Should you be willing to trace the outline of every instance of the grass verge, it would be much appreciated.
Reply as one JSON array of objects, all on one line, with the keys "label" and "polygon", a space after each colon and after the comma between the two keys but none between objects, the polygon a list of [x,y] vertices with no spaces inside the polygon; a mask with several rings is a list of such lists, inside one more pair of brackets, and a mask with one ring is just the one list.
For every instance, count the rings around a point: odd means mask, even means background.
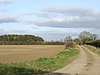
[{"label": "grass verge", "polygon": [[13,63],[5,64],[1,63],[0,66],[0,75],[32,75],[40,73],[40,74],[44,73],[48,73],[61,68],[68,64],[68,63],[72,62],[73,58],[74,60],[75,58],[79,53],[79,50],[75,48],[71,48],[64,50],[56,55],[48,58],[40,58],[36,60],[32,60],[21,63]]},{"label": "grass verge", "polygon": [[83,45],[93,52],[100,55],[100,48],[96,48],[96,47],[88,45]]}]

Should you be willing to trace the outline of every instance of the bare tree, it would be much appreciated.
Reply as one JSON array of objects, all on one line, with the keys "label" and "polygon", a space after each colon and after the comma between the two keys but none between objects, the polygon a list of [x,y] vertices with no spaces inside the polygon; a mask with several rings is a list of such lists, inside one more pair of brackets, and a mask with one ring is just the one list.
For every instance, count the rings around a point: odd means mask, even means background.
[{"label": "bare tree", "polygon": [[97,39],[98,38],[96,34],[91,34],[90,32],[84,31],[80,33],[79,37],[82,41],[84,43],[91,41],[93,41]]},{"label": "bare tree", "polygon": [[65,49],[68,48],[70,48],[74,46],[73,41],[71,37],[72,36],[68,36],[64,39],[65,45]]}]

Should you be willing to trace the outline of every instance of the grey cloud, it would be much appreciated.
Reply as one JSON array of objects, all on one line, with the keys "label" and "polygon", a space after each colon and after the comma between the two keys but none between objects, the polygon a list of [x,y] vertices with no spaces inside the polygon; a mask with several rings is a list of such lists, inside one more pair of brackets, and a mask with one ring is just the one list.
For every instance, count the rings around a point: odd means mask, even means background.
[{"label": "grey cloud", "polygon": [[15,22],[19,22],[15,17],[5,16],[0,16],[0,23],[8,23]]},{"label": "grey cloud", "polygon": [[12,30],[6,29],[0,29],[0,35],[11,34],[29,34],[29,32],[27,30],[23,29],[16,29]]},{"label": "grey cloud", "polygon": [[9,30],[9,33],[13,33],[20,34],[28,33],[28,31],[23,29],[17,29],[13,30]]},{"label": "grey cloud", "polygon": [[4,29],[0,29],[0,35],[2,35],[6,33]]},{"label": "grey cloud", "polygon": [[0,13],[6,13],[10,10],[5,9],[0,9]]},{"label": "grey cloud", "polygon": [[0,0],[0,4],[8,4],[13,2],[15,0]]},{"label": "grey cloud", "polygon": [[57,28],[59,29],[49,30],[41,31],[34,34],[37,35],[38,35],[42,37],[46,40],[62,40],[67,36],[72,36],[72,38],[77,38],[80,33],[80,32],[87,31],[93,34],[97,34],[98,36],[99,37],[100,37],[100,33],[99,35],[100,30],[98,28],[98,30],[94,28]]},{"label": "grey cloud", "polygon": [[38,35],[42,37],[46,40],[59,40],[63,39],[67,36],[66,32],[62,33],[59,33],[46,31],[42,32],[44,31],[39,32],[35,33],[35,35]]},{"label": "grey cloud", "polygon": [[77,8],[52,8],[54,9],[50,8],[52,9],[45,9],[41,10],[49,13],[57,13],[69,15],[73,15],[76,16],[74,15],[86,16],[93,15],[95,12],[91,9]]},{"label": "grey cloud", "polygon": [[42,37],[46,40],[62,40],[67,36],[72,36],[74,38],[78,37],[79,33],[85,30],[85,31],[89,31],[91,29],[85,28],[53,28],[55,29],[50,29],[42,31],[36,32],[35,35],[38,35]]},{"label": "grey cloud", "polygon": [[100,28],[93,28],[89,31],[92,32],[90,33],[97,34],[100,39]]},{"label": "grey cloud", "polygon": [[70,28],[100,28],[100,12],[97,12],[93,10],[89,9],[78,8],[75,8],[71,9],[45,9],[44,11],[40,11],[43,13],[39,14],[36,15],[38,15],[40,19],[36,21],[31,21],[28,23],[33,24],[40,26],[44,26],[55,27]]}]

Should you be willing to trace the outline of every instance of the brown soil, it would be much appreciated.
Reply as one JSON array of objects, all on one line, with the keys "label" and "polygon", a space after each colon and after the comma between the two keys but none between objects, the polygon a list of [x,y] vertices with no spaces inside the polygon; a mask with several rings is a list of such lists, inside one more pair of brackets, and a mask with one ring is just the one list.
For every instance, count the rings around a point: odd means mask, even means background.
[{"label": "brown soil", "polygon": [[17,62],[21,62],[29,60],[33,60],[44,57],[49,57],[54,55],[58,53],[63,50],[64,50],[64,46],[62,45],[0,45],[0,62],[2,63]]}]

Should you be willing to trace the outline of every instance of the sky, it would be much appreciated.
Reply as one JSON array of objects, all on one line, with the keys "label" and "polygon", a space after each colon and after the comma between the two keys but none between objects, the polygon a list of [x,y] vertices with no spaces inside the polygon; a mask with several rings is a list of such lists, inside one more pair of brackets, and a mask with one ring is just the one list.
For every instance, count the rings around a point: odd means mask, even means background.
[{"label": "sky", "polygon": [[11,34],[29,34],[38,36],[42,37],[46,40],[62,40],[67,36],[71,36],[74,38],[78,37],[79,33],[83,31],[88,31],[92,33],[93,34],[97,34],[99,38],[100,36],[100,0],[0,0],[0,35]]}]

